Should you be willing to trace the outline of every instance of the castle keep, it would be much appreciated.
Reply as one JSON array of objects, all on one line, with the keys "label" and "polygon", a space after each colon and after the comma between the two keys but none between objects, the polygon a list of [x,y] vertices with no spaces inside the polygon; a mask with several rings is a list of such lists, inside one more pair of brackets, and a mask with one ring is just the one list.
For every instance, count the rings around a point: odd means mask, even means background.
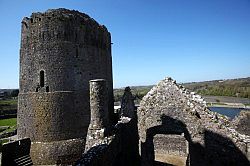
[{"label": "castle keep", "polygon": [[31,138],[32,143],[31,154],[40,164],[46,164],[38,157],[46,155],[47,164],[54,164],[54,158],[60,156],[79,157],[85,144],[85,140],[90,120],[89,89],[89,80],[102,78],[107,81],[108,96],[107,100],[109,113],[108,123],[112,123],[113,103],[112,59],[111,56],[111,37],[105,26],[100,25],[94,20],[87,15],[79,12],[63,9],[58,9],[54,10],[49,10],[44,13],[33,13],[30,18],[25,17],[22,22],[21,44],[20,57],[20,88],[18,112],[18,137],[21,138],[27,137]]}]

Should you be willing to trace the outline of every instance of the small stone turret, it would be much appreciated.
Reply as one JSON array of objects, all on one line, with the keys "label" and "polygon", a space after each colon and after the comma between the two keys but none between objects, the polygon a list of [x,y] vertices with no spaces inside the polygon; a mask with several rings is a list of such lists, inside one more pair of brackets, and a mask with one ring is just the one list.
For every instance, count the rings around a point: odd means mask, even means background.
[{"label": "small stone turret", "polygon": [[95,80],[91,80],[90,83],[90,104],[91,116],[91,120],[90,124],[89,129],[93,130],[106,128],[108,124],[108,104],[106,98],[107,100],[107,93],[106,80],[102,79],[97,79]]},{"label": "small stone turret", "polygon": [[108,104],[106,98],[107,100],[107,91],[106,80],[102,79],[95,79],[97,80],[92,80],[88,83],[90,83],[90,103],[91,117],[91,121],[88,130],[87,138],[86,142],[85,151],[89,150],[93,145],[102,141],[106,135],[107,129],[109,128],[108,119]]}]

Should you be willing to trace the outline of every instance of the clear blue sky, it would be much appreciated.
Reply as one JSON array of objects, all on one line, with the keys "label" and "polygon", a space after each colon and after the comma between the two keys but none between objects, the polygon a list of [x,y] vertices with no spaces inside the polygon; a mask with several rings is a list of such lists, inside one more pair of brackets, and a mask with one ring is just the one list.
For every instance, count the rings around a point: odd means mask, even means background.
[{"label": "clear blue sky", "polygon": [[50,8],[57,8],[61,7],[65,8],[78,10],[86,13],[102,24],[106,26],[112,35],[113,49],[112,47],[114,87],[121,87],[135,85],[144,85],[155,84],[166,76],[171,76],[179,82],[201,81],[206,80],[246,77],[250,76],[250,0],[139,0],[49,0],[0,0],[0,88],[18,88],[20,36],[21,24],[22,17],[30,16],[32,12],[42,12]]}]

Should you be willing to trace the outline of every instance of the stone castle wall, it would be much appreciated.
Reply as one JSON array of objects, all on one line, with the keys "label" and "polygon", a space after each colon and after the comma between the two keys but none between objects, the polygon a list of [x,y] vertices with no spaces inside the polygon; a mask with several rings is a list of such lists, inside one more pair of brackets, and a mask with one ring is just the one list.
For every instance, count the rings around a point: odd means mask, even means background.
[{"label": "stone castle wall", "polygon": [[[84,141],[86,137],[88,126],[90,122],[89,89],[89,80],[102,78],[107,80],[108,96],[108,106],[110,123],[112,123],[113,103],[112,61],[111,54],[111,37],[105,26],[100,25],[88,15],[75,11],[63,9],[57,9],[53,10],[49,10],[43,13],[33,13],[30,18],[25,17],[22,22],[21,44],[20,57],[20,87],[18,113],[18,138],[30,137],[32,142],[46,142],[59,141],[71,139],[81,139],[79,146],[84,146]],[[82,152],[77,151],[67,155],[75,155]],[[79,140],[74,143],[78,144]],[[37,155],[33,155],[35,159]]]},{"label": "stone castle wall", "polygon": [[[156,86],[151,89],[141,102],[138,112],[138,127],[140,139],[140,149],[142,165],[152,165],[154,160],[154,155],[155,151],[164,151],[164,146],[154,146],[155,135],[161,134],[166,135],[166,137],[174,135],[184,135],[189,144],[189,157],[188,159],[191,165],[242,165],[249,164],[247,157],[249,151],[248,147],[250,142],[249,136],[238,133],[230,126],[230,121],[225,117],[219,114],[212,112],[206,107],[206,103],[200,96],[188,91],[170,78],[166,78],[158,83]],[[173,141],[172,144],[179,144],[178,141]],[[165,148],[165,154],[169,153]],[[169,146],[170,149],[175,146]]]},{"label": "stone castle wall", "polygon": [[[82,133],[78,131],[80,127],[82,128],[85,126],[81,123],[79,123],[79,117],[84,117],[84,112],[74,112],[74,100],[76,95],[72,91],[66,92],[56,92],[42,93],[40,92],[26,93],[20,96],[19,104],[25,106],[25,108],[20,108],[18,111],[19,115],[19,119],[25,119],[19,127],[18,129],[19,133],[19,137],[28,137],[32,139],[32,141],[46,142],[63,140],[75,138],[81,138]],[[28,115],[24,111],[31,110]],[[70,111],[64,111],[66,110],[72,110]],[[89,119],[85,119],[86,122]]]},{"label": "stone castle wall", "polygon": [[167,154],[170,154],[182,156],[188,156],[188,143],[184,136],[180,135],[173,135],[169,136],[162,134],[156,134],[154,137],[153,141],[155,150],[155,154],[159,153],[160,154],[165,154],[167,151]]},{"label": "stone castle wall", "polygon": [[112,134],[106,137],[100,139],[100,138],[93,140],[94,144],[85,151],[75,165],[78,166],[118,166],[116,165],[123,166],[135,166],[140,165],[139,162],[138,144],[137,125],[136,120],[128,118],[118,122],[115,127]]},{"label": "stone castle wall", "polygon": [[250,123],[250,112],[248,111],[242,111],[232,120],[232,124],[237,131],[242,134],[249,135],[250,137],[250,127],[249,129]]},{"label": "stone castle wall", "polygon": [[126,88],[123,97],[122,104],[123,106],[121,111],[126,113],[132,117],[125,116],[121,116],[117,124],[113,127],[109,129],[108,134],[104,134],[106,129],[104,124],[102,120],[105,116],[105,110],[106,104],[102,101],[106,93],[104,88],[106,83],[105,80],[99,80],[90,80],[91,110],[91,123],[89,129],[85,150],[85,151],[81,157],[76,163],[77,166],[109,166],[113,165],[126,166],[132,166],[139,165],[138,137],[137,120],[135,106],[133,101],[134,99],[131,92],[129,87]]}]

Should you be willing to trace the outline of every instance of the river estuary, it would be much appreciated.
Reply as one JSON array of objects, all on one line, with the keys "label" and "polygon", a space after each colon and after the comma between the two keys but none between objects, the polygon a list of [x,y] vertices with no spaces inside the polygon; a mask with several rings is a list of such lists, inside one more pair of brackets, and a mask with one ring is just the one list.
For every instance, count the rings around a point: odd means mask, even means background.
[{"label": "river estuary", "polygon": [[210,110],[214,112],[221,113],[219,114],[225,115],[232,119],[240,113],[240,111],[245,110],[250,111],[250,109],[239,108],[235,108],[221,107],[209,107]]}]

